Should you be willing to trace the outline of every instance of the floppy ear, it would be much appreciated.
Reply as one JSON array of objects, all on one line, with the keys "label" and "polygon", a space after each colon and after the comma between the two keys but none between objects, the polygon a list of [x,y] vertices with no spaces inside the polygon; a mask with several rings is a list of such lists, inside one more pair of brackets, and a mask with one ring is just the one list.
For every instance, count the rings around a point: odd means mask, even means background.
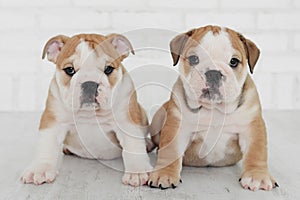
[{"label": "floppy ear", "polygon": [[119,56],[124,57],[124,58],[128,56],[130,52],[134,55],[135,54],[132,46],[128,39],[124,36],[120,34],[116,34],[112,33],[114,34],[109,34],[107,37],[117,52],[118,52]]},{"label": "floppy ear", "polygon": [[260,49],[259,51],[258,47],[250,40],[243,37],[245,36],[239,35],[240,38],[243,43],[245,48],[248,61],[248,63],[250,70],[251,74],[253,74],[253,71],[258,59],[260,54]]},{"label": "floppy ear", "polygon": [[60,53],[62,48],[69,38],[69,37],[62,35],[58,35],[48,40],[48,41],[44,47],[42,57],[42,59],[44,59],[47,53],[47,59],[51,62],[56,63],[57,58],[59,54]]},{"label": "floppy ear", "polygon": [[172,39],[170,43],[170,48],[173,61],[173,66],[177,65],[178,62],[181,54],[185,45],[187,42],[189,38],[194,32],[194,30],[192,30],[185,33],[179,35]]}]

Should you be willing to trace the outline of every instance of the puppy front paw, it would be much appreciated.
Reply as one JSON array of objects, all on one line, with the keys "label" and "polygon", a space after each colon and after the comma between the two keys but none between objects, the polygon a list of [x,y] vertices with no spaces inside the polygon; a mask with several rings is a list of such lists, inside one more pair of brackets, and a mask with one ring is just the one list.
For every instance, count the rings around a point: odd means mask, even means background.
[{"label": "puppy front paw", "polygon": [[165,169],[161,169],[151,173],[148,181],[148,185],[153,188],[159,188],[163,190],[164,189],[170,188],[172,187],[173,189],[177,187],[181,181],[180,177],[180,173],[169,171],[171,170]]},{"label": "puppy front paw", "polygon": [[267,170],[248,170],[250,171],[245,171],[239,181],[244,189],[248,189],[254,191],[256,191],[260,189],[264,190],[269,191],[273,188],[278,187],[278,185],[277,183]]},{"label": "puppy front paw", "polygon": [[25,170],[21,176],[21,181],[26,184],[31,183],[36,184],[34,185],[39,185],[43,183],[52,183],[58,174],[58,172],[53,164],[47,163],[34,163],[26,169]]},{"label": "puppy front paw", "polygon": [[125,173],[123,176],[122,180],[123,184],[128,185],[130,185],[136,187],[141,185],[145,185],[147,183],[148,179],[148,174],[146,173]]}]

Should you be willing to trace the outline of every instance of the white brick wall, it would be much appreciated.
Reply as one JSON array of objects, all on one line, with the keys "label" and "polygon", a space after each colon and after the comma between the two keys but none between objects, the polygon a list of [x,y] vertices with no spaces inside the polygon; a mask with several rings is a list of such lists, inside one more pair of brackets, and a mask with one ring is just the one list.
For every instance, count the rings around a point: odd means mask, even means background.
[{"label": "white brick wall", "polygon": [[[43,10],[38,17],[39,24],[39,28],[47,30],[50,29],[60,30],[64,30],[67,25],[69,30],[79,29],[84,30],[95,30],[104,29],[110,27],[110,15],[105,12],[96,11],[92,12],[89,8],[70,8],[60,8],[46,9],[46,14]],[[94,18],[96,20],[90,20]]]},{"label": "white brick wall", "polygon": [[256,24],[255,21],[255,15],[252,14],[254,13],[247,13],[239,11],[238,12],[238,13],[234,12],[234,13],[230,12],[222,13],[215,11],[213,12],[187,13],[185,22],[188,29],[195,27],[198,27],[203,25],[214,24],[221,24],[222,26],[226,26],[240,31],[251,30],[255,29]]},{"label": "white brick wall", "polygon": [[284,9],[289,9],[291,5],[291,1],[289,0],[275,0],[277,1],[271,0],[254,0],[248,1],[228,0],[221,0],[220,3],[220,4],[222,8],[233,9],[242,9],[246,10],[253,9],[260,9],[269,10],[271,11],[277,9],[283,10]]},{"label": "white brick wall", "polygon": [[147,11],[142,13],[124,12],[119,12],[112,15],[112,27],[113,29],[117,29],[124,30],[124,31],[142,28],[164,28],[166,29],[177,30],[184,26],[184,21],[181,13],[171,13],[167,14],[162,12],[154,12],[156,13],[148,12]]},{"label": "white brick wall", "polygon": [[[39,111],[43,109],[49,83],[55,68],[53,64],[41,60],[41,52],[44,44],[51,37],[58,34],[71,35],[82,32],[93,32],[105,34],[112,32],[126,32],[133,45],[140,48],[148,44],[154,44],[158,47],[167,50],[168,42],[176,33],[186,31],[191,28],[211,24],[218,24],[224,26],[228,26],[241,32],[247,37],[251,38],[260,48],[262,53],[253,77],[257,84],[264,109],[300,109],[300,68],[299,64],[300,48],[300,0],[249,0],[245,1],[229,0],[124,0],[90,0],[86,1],[80,0],[0,0],[0,59],[1,63],[0,86],[1,93],[0,102],[0,111]],[[164,51],[151,52],[139,51],[136,56],[132,56],[125,62],[128,69],[132,69],[144,64],[159,64],[171,67],[171,59],[169,54]],[[154,41],[151,36],[138,37],[129,31],[141,28],[149,28],[170,29],[168,38]],[[166,98],[165,94],[159,95],[160,99],[151,95],[151,88],[140,89],[140,99],[149,110],[152,103],[157,104]],[[171,86],[175,76],[167,74],[166,79],[166,84]],[[153,72],[153,79],[155,80],[155,73]],[[144,39],[146,44],[141,44]]]},{"label": "white brick wall", "polygon": [[0,76],[0,89],[2,92],[2,94],[0,100],[0,110],[3,111],[8,111],[13,110],[13,93],[15,88],[13,86],[13,78],[9,76]]},{"label": "white brick wall", "polygon": [[189,9],[187,10],[194,9],[216,9],[218,6],[218,0],[203,1],[187,0],[182,1],[166,0],[149,0],[149,5],[154,8],[174,9],[180,9],[178,10],[185,9]]},{"label": "white brick wall", "polygon": [[299,33],[295,35],[295,39],[293,43],[295,45],[293,47],[295,51],[300,51],[300,34]]},{"label": "white brick wall", "polygon": [[285,31],[292,31],[296,30],[298,31],[300,30],[299,21],[296,19],[299,19],[300,15],[300,11],[288,11],[290,12],[276,13],[269,12],[265,13],[262,13],[258,14],[257,19],[258,17],[258,28],[264,30],[271,30],[276,31],[280,26],[280,30]]}]

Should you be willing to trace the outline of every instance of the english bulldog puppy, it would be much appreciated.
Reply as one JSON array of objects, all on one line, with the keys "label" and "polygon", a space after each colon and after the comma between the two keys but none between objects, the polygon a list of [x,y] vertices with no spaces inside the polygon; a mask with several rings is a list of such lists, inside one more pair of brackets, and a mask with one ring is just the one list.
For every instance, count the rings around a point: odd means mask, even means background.
[{"label": "english bulldog puppy", "polygon": [[240,182],[243,188],[255,191],[259,189],[269,190],[278,185],[269,172],[267,162],[267,137],[265,124],[262,115],[262,111],[258,94],[255,85],[248,72],[253,73],[254,67],[259,57],[260,51],[254,43],[237,32],[228,28],[223,28],[216,26],[207,26],[188,31],[175,37],[170,43],[170,48],[174,66],[179,64],[179,76],[173,87],[170,98],[157,112],[154,116],[151,124],[150,131],[154,141],[159,146],[158,157],[155,169],[151,174],[148,182],[149,186],[164,189],[171,187],[175,188],[181,181],[181,175],[182,165],[191,166],[226,166],[235,164],[243,158],[243,168]]},{"label": "english bulldog puppy", "polygon": [[58,174],[58,161],[63,149],[65,153],[71,153],[83,158],[100,159],[112,159],[122,156],[125,169],[125,173],[122,180],[124,184],[136,186],[145,184],[148,179],[147,171],[151,169],[150,161],[146,149],[146,139],[148,132],[148,120],[144,110],[138,103],[134,85],[122,62],[131,53],[135,54],[132,46],[127,38],[119,34],[111,34],[106,36],[95,34],[81,34],[71,37],[60,35],[51,38],[44,47],[42,58],[47,56],[48,60],[56,65],[56,70],[50,85],[45,109],[40,120],[39,133],[39,140],[37,146],[37,154],[30,166],[25,170],[20,179],[25,183],[33,183],[37,185],[52,182]]}]

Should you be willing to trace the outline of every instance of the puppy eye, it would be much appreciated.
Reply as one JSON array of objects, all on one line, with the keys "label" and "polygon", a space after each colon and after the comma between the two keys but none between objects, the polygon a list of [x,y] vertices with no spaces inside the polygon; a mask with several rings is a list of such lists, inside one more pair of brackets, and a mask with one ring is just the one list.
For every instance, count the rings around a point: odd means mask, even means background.
[{"label": "puppy eye", "polygon": [[114,69],[112,66],[106,66],[106,67],[104,71],[105,74],[108,75],[112,73]]},{"label": "puppy eye", "polygon": [[229,65],[231,66],[229,67],[236,68],[240,62],[237,58],[232,58],[230,61]]},{"label": "puppy eye", "polygon": [[75,67],[67,67],[63,69],[64,71],[67,75],[72,77],[76,72],[74,68]]},{"label": "puppy eye", "polygon": [[192,65],[193,66],[198,64],[199,62],[199,57],[195,55],[192,55],[188,57],[188,58],[190,65]]}]

